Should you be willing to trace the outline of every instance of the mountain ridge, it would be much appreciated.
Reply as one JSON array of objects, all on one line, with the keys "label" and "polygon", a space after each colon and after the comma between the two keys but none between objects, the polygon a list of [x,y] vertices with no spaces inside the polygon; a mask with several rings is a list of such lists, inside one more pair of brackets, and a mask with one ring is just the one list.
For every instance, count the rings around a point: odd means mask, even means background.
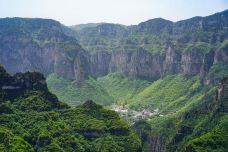
[{"label": "mountain ridge", "polygon": [[[200,73],[204,72],[203,68],[206,66],[206,75],[212,64],[220,60],[217,57],[223,56],[222,63],[226,63],[225,60],[227,58],[226,50],[221,50],[217,51],[220,46],[226,44],[225,40],[228,39],[227,28],[228,24],[225,19],[228,18],[227,9],[226,11],[202,18],[203,22],[194,21],[193,19],[177,22],[172,28],[170,22],[162,19],[157,19],[142,23],[138,25],[129,28],[113,24],[101,24],[96,27],[92,27],[82,33],[78,32],[74,33],[73,31],[57,22],[52,20],[35,19],[9,18],[0,20],[1,30],[1,54],[0,63],[4,64],[8,70],[12,72],[34,70],[40,71],[46,75],[51,73],[55,73],[67,79],[80,81],[86,79],[90,76],[95,78],[116,72],[135,78],[152,80],[156,80],[167,74],[180,73],[188,74]],[[199,50],[209,50],[213,49],[208,53]],[[210,44],[214,44],[214,48],[210,48]],[[152,21],[154,24],[147,24]],[[182,52],[188,49],[188,52]],[[75,37],[79,38],[76,41]],[[36,62],[31,62],[33,60]]]},{"label": "mountain ridge", "polygon": [[[0,65],[0,151],[17,151],[14,149],[22,149],[26,151],[122,151],[151,152],[200,151],[227,151],[227,130],[228,123],[227,119],[228,55],[228,10],[222,12],[206,17],[198,17],[174,23],[161,19],[150,20],[135,26],[124,26],[113,24],[103,24],[96,26],[88,27],[76,32],[58,22],[51,20],[14,18],[0,19],[0,61],[10,73],[18,73],[12,76]],[[69,103],[72,107],[60,102],[56,96],[49,92],[48,88],[62,100]],[[104,105],[120,114],[121,118],[113,111],[105,109],[96,103]],[[122,118],[128,121],[135,129],[138,134],[138,137],[132,129]],[[41,71],[43,75],[35,71]],[[47,76],[47,84],[44,80]],[[81,105],[85,100],[89,100]]]},{"label": "mountain ridge", "polygon": [[[180,22],[193,19],[196,18],[202,18],[209,17],[215,15],[217,15],[223,13],[227,13],[228,11],[228,9],[227,8],[226,10],[216,13],[210,15],[202,16],[196,16],[186,19],[175,21],[173,21],[160,17],[149,19],[145,21],[143,21],[137,24],[128,25],[120,24],[118,25],[129,26],[127,27],[134,26],[139,25],[139,24],[150,21],[155,19],[159,19],[174,23]],[[86,28],[87,24],[90,28],[89,24],[90,26],[90,24],[94,25],[91,27],[97,26],[103,24],[119,24],[117,23],[109,23],[104,22],[100,22],[96,23],[87,23],[81,24],[71,25],[67,27],[80,26],[82,25],[82,28],[77,29],[76,32],[77,30],[81,30],[85,27],[83,27],[84,24]]]}]

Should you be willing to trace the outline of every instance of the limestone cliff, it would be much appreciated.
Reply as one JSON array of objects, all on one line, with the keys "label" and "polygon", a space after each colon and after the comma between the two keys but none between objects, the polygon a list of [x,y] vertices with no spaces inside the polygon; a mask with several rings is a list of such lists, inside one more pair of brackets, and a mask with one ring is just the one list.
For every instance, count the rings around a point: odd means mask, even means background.
[{"label": "limestone cliff", "polygon": [[228,25],[228,10],[205,17],[196,17],[186,20],[175,22],[168,21],[160,18],[149,20],[133,26],[123,26],[115,24],[109,24],[103,23],[92,26],[86,26],[78,28],[74,28],[78,34],[77,37],[81,45],[89,52],[90,74],[94,77],[103,76],[111,72],[118,72],[130,77],[144,79],[155,80],[160,78],[165,75],[171,74],[200,75],[204,83],[210,83],[219,82],[212,76],[206,77],[213,67],[218,64],[227,65],[228,60],[227,55],[228,50],[227,46],[228,33],[227,29]]},{"label": "limestone cliff", "polygon": [[213,65],[220,63],[227,64],[227,59],[228,55],[227,54],[228,50],[209,50],[204,52],[200,49],[196,48],[188,50],[183,52],[174,50],[176,48],[168,47],[166,52],[162,54],[158,53],[159,54],[152,54],[145,50],[140,48],[136,51],[132,51],[128,50],[115,52],[111,53],[103,52],[99,52],[95,54],[91,55],[90,60],[91,58],[90,66],[91,64],[91,74],[95,77],[103,76],[111,72],[118,72],[133,78],[139,78],[144,79],[155,80],[165,75],[171,74],[175,74],[180,73],[186,75],[195,75],[200,74],[203,78],[207,74]]},{"label": "limestone cliff", "polygon": [[[67,79],[80,81],[86,79],[91,76],[96,78],[110,73],[117,72],[133,78],[152,80],[158,79],[165,75],[180,73],[186,75],[193,75],[200,74],[204,83],[212,83],[218,80],[211,74],[207,77],[208,81],[204,79],[211,70],[213,66],[218,64],[227,65],[228,61],[228,49],[227,32],[228,22],[227,24],[228,11],[224,11],[207,17],[198,17],[174,23],[163,19],[155,19],[144,22],[134,26],[125,26],[113,24],[99,24],[95,26],[80,29],[77,33],[70,29],[53,20],[42,19],[8,18],[0,19],[0,63],[5,65],[8,71],[12,73],[37,70],[47,75],[51,73],[55,73]],[[79,41],[75,40],[77,36]]]},{"label": "limestone cliff", "polygon": [[87,74],[86,63],[84,57],[85,52],[80,46],[75,38],[68,34],[66,32],[67,27],[65,27],[58,22],[53,20],[43,19],[12,18],[5,18],[0,20],[0,63],[3,64],[10,73],[23,72],[34,70],[40,71],[46,75],[54,72],[68,79],[74,79],[79,80],[84,79]]}]

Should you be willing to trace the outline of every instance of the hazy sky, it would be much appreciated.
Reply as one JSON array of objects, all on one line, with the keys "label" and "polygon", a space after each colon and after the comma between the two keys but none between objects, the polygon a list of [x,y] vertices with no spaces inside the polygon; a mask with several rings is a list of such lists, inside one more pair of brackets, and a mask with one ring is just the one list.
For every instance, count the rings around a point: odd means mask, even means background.
[{"label": "hazy sky", "polygon": [[105,22],[125,24],[127,25],[134,24],[154,18],[161,17],[169,20],[176,21],[186,19],[195,16],[206,16],[223,10],[228,9],[228,0],[0,0],[0,18],[7,17],[28,17],[51,18],[57,20],[61,22],[66,25],[71,25],[83,23]]}]

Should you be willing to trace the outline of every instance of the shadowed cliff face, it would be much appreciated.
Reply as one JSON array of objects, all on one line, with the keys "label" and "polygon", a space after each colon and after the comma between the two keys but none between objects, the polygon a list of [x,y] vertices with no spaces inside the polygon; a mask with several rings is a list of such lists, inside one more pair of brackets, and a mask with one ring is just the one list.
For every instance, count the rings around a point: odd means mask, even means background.
[{"label": "shadowed cliff face", "polygon": [[227,60],[227,50],[221,50],[217,51],[213,50],[206,52],[202,52],[201,50],[195,49],[188,51],[184,52],[176,51],[175,48],[168,47],[166,53],[162,54],[152,54],[143,49],[139,49],[136,51],[122,51],[110,53],[104,52],[98,52],[90,56],[90,60],[91,72],[92,76],[96,77],[103,76],[111,72],[118,72],[130,77],[137,78],[152,80],[158,79],[162,76],[170,74],[175,74],[180,73],[186,75],[194,75],[201,74],[202,77],[209,71],[211,67],[215,64],[221,63],[226,64]]},{"label": "shadowed cliff face", "polygon": [[105,52],[98,52],[90,56],[90,66],[91,74],[93,77],[97,77],[107,75],[109,72],[110,63],[112,55],[111,53]]},{"label": "shadowed cliff face", "polygon": [[[206,75],[213,65],[218,64],[227,64],[228,60],[227,47],[219,48],[227,39],[227,30],[228,24],[226,20],[228,16],[228,11],[226,11],[204,18],[198,17],[187,20],[174,23],[163,19],[155,19],[144,22],[134,26],[125,26],[113,24],[99,24],[96,26],[82,28],[76,33],[70,29],[53,20],[37,19],[8,18],[0,19],[0,63],[5,65],[8,71],[12,73],[29,71],[30,70],[37,70],[47,75],[51,73],[55,73],[67,79],[80,81],[86,79],[90,76],[97,78],[115,72],[120,73],[133,78],[137,78],[149,80],[156,80],[168,74],[176,74],[193,75],[200,74],[202,78]],[[86,50],[85,50],[77,43],[80,43]],[[79,42],[75,38],[79,38]]]},{"label": "shadowed cliff face", "polygon": [[223,79],[219,85],[217,92],[217,96],[216,101],[219,102],[219,109],[217,109],[221,112],[227,113],[228,111],[228,101],[227,103],[228,99],[228,77],[227,77]]},{"label": "shadowed cliff face", "polygon": [[46,75],[54,72],[68,79],[72,79],[80,80],[85,78],[88,74],[87,64],[86,59],[87,56],[85,52],[80,46],[75,38],[70,36],[65,32],[67,28],[63,26],[57,21],[42,19],[38,19],[7,18],[3,19],[0,19],[0,63],[3,64],[10,73],[23,72],[34,70],[40,71]]},{"label": "shadowed cliff face", "polygon": [[140,49],[134,52],[126,52],[128,51],[123,52],[113,53],[110,65],[110,70],[111,72],[115,72],[122,73],[128,76],[136,78],[149,79],[156,79],[160,77],[162,73],[162,61],[161,59],[162,57],[158,55],[152,55],[144,50]]},{"label": "shadowed cliff face", "polygon": [[228,11],[224,11],[207,17],[197,17],[177,22],[173,22],[158,18],[143,22],[138,25],[130,26],[122,26],[114,24],[99,24],[91,26],[90,25],[80,26],[80,29],[74,28],[74,30],[78,33],[77,37],[81,45],[89,52],[91,52],[89,56],[90,69],[90,74],[94,77],[104,76],[111,72],[117,72],[133,78],[137,78],[151,80],[156,80],[168,74],[174,74],[195,75],[200,74],[203,79],[215,64],[227,64],[227,49],[226,47],[222,49],[219,47],[228,39],[227,30],[228,24],[227,20],[228,16]]},{"label": "shadowed cliff face", "polygon": [[7,48],[0,49],[1,53],[0,58],[1,63],[5,65],[8,70],[13,73],[19,72],[20,71],[24,72],[29,70],[34,69],[41,71],[46,74],[53,72],[54,72],[53,68],[54,64],[53,65],[54,61],[53,55],[54,57],[57,50],[56,46],[51,44],[43,48],[41,48],[35,44],[28,42],[31,44],[22,44],[19,42],[14,42],[11,38],[6,42],[4,42],[7,47]]},{"label": "shadowed cliff face", "polygon": [[63,52],[58,52],[55,54],[54,65],[54,72],[59,75],[67,79],[72,80],[82,80],[86,79],[89,75],[90,71],[89,67],[89,61],[87,53],[82,50],[77,50],[76,54],[74,56],[70,56],[66,54]]}]

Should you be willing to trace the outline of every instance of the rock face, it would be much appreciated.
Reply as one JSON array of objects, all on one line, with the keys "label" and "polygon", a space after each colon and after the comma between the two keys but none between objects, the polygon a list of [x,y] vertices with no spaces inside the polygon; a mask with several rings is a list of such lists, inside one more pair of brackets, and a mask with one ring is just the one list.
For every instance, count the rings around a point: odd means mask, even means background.
[{"label": "rock face", "polygon": [[23,72],[34,70],[40,71],[46,75],[54,72],[68,79],[73,79],[80,80],[85,78],[88,74],[87,63],[85,58],[87,57],[86,53],[79,45],[77,41],[74,37],[68,36],[65,32],[67,27],[64,27],[58,22],[52,20],[40,19],[33,19],[11,18],[6,18],[4,19],[0,19],[0,63],[3,64],[10,73]]},{"label": "rock face", "polygon": [[[189,51],[183,52],[179,52],[169,46],[165,54],[152,54],[147,51],[143,49],[139,49],[136,51],[122,51],[110,53],[104,52],[99,52],[95,54],[90,57],[91,72],[92,76],[96,77],[103,76],[111,72],[118,72],[133,78],[137,78],[153,80],[159,79],[162,76],[169,74],[175,74],[180,73],[186,75],[194,75],[201,74],[202,76],[209,71],[211,67],[219,62],[225,64],[226,64],[227,60],[226,58],[228,57],[226,53],[228,51],[217,51],[213,50],[206,52],[202,52],[201,50],[195,49]],[[223,59],[219,59],[220,56]]]},{"label": "rock face", "polygon": [[162,61],[160,56],[156,55],[152,55],[144,50],[142,49],[140,49],[134,52],[129,52],[125,51],[123,52],[113,53],[110,64],[110,71],[113,72],[123,73],[124,74],[131,77],[146,79],[155,79],[159,78],[162,74]]},{"label": "rock face", "polygon": [[[16,102],[16,99],[20,98],[24,98],[24,100],[31,95],[40,95],[40,100],[36,100],[36,104],[32,105],[32,101],[28,102],[28,103],[25,107],[21,106],[16,106],[14,107],[19,109],[25,112],[26,109],[31,108],[30,110],[41,111],[45,111],[52,108],[52,109],[56,109],[67,108],[66,104],[61,104],[56,96],[49,92],[44,75],[38,72],[34,72],[18,73],[12,76],[8,73],[6,71],[2,65],[0,65],[0,103],[4,103],[4,101],[12,101]],[[0,114],[4,113],[5,111],[6,113],[5,108],[0,107]],[[42,103],[43,108],[38,104]],[[32,97],[28,99],[32,100]],[[14,110],[8,107],[9,109]]]},{"label": "rock face", "polygon": [[164,62],[164,72],[165,70],[164,74],[172,74],[179,73],[181,70],[181,54],[179,52],[175,51],[175,49],[171,47],[169,47],[166,54]]},{"label": "rock face", "polygon": [[24,72],[29,70],[34,69],[41,71],[46,74],[53,72],[54,60],[53,56],[55,55],[56,50],[55,46],[51,45],[46,47],[42,49],[37,46],[38,45],[32,44],[32,43],[25,46],[22,46],[16,42],[12,41],[11,37],[10,39],[9,37],[8,43],[14,43],[12,44],[17,46],[13,46],[9,44],[9,48],[4,49],[0,49],[1,52],[0,59],[1,64],[4,64],[9,71],[13,73],[21,71]]},{"label": "rock face", "polygon": [[91,26],[86,26],[75,29],[78,34],[78,39],[81,45],[89,52],[94,52],[89,55],[90,63],[90,74],[94,77],[103,76],[111,72],[117,72],[133,78],[155,80],[165,75],[172,74],[197,75],[198,73],[203,78],[205,77],[212,67],[217,64],[227,64],[228,61],[227,54],[228,47],[220,48],[228,39],[227,29],[228,25],[228,11],[226,11],[205,17],[197,17],[177,22],[168,21],[160,18],[154,19],[132,26],[122,26],[114,24],[99,24]]},{"label": "rock face", "polygon": [[[8,18],[0,19],[0,63],[5,65],[6,69],[12,73],[29,71],[30,70],[37,70],[47,75],[51,73],[55,73],[67,79],[80,81],[86,79],[90,76],[97,78],[112,72],[118,72],[130,77],[143,79],[154,80],[158,79],[165,75],[180,73],[186,75],[193,75],[200,74],[202,78],[208,73],[213,65],[218,64],[228,64],[228,45],[227,41],[228,37],[227,31],[228,23],[226,19],[228,18],[228,10],[205,18],[198,17],[175,23],[162,19],[155,19],[144,22],[134,26],[125,26],[114,24],[99,24],[85,28],[79,28],[80,30],[75,33],[70,29],[53,20],[37,19]],[[86,50],[82,49],[79,42],[84,46]],[[225,47],[219,47],[225,43]],[[75,37],[79,39],[78,43]],[[90,51],[90,49],[98,51]]]},{"label": "rock face", "polygon": [[152,137],[154,136],[150,137],[149,144],[150,142],[150,152],[165,152],[166,150],[166,148],[163,139],[162,141],[162,137],[158,136]]},{"label": "rock face", "polygon": [[219,64],[220,63],[224,64],[228,64],[228,48],[227,47],[225,48],[220,49],[218,52],[216,52],[214,60],[215,64]]},{"label": "rock face", "polygon": [[93,77],[97,77],[107,75],[109,72],[109,67],[112,55],[110,54],[112,53],[104,52],[98,52],[90,56],[90,68],[91,74]]},{"label": "rock face", "polygon": [[220,105],[218,110],[221,112],[228,113],[228,101],[227,103],[228,99],[228,77],[225,77],[221,82],[219,85],[217,92],[217,96],[216,101],[220,103],[219,105]]},{"label": "rock face", "polygon": [[90,70],[89,67],[89,59],[87,58],[88,56],[84,50],[80,49],[82,50],[77,50],[77,52],[74,56],[70,56],[69,58],[69,55],[64,53],[56,53],[54,63],[54,72],[59,75],[67,79],[72,80],[82,80],[86,79],[89,75]]}]

